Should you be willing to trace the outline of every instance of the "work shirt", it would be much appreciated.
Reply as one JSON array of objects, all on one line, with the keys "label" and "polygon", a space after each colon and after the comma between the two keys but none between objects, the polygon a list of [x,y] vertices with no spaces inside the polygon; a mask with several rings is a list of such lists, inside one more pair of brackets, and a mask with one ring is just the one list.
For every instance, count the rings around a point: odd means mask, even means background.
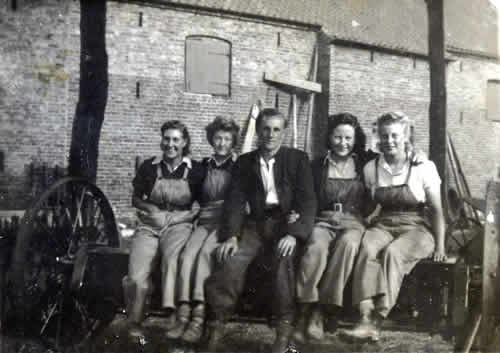
[{"label": "work shirt", "polygon": [[271,158],[267,163],[262,156],[259,160],[260,162],[260,168],[262,179],[263,184],[266,195],[265,202],[266,206],[274,206],[279,204],[279,201],[274,178],[274,171],[273,166],[274,168],[275,159]]},{"label": "work shirt", "polygon": [[[229,186],[230,182],[231,171],[234,164],[234,157],[231,155],[224,160],[219,163],[213,156],[205,158],[202,160],[201,164],[204,170],[205,179],[206,177],[207,179],[210,169],[212,173],[216,173],[220,176],[214,179],[212,174],[212,182],[210,185],[210,192],[204,191],[201,196],[201,200],[202,204],[213,201],[223,200]],[[223,175],[227,175],[227,177],[222,177]],[[215,180],[218,182],[214,184]],[[205,180],[205,184],[208,182]]]},{"label": "work shirt", "polygon": [[[401,185],[405,183],[410,167],[410,163],[408,159],[400,170],[393,170],[381,154],[378,166],[378,171],[379,175],[378,186],[376,183],[375,167],[376,165],[375,160],[370,161],[364,168],[364,178],[366,186],[371,192],[373,197],[376,187],[384,187],[388,186]],[[411,174],[408,183],[409,188],[418,202],[426,203],[426,191],[440,192],[440,188],[441,180],[435,165],[432,161],[428,160],[421,163],[412,165]]]},{"label": "work shirt", "polygon": [[162,177],[166,179],[180,179],[183,177],[185,169],[188,168],[189,170],[187,178],[190,189],[193,196],[193,200],[199,200],[202,185],[204,177],[204,170],[200,163],[192,160],[188,157],[183,157],[182,162],[171,171],[169,167],[161,155],[145,160],[140,167],[132,182],[134,189],[134,195],[144,200],[149,198],[157,177],[157,166],[160,165],[162,170]]},{"label": "work shirt", "polygon": [[349,156],[349,157],[343,166],[341,168],[340,166],[331,155],[332,153],[330,150],[325,157],[324,163],[328,165],[328,179],[351,179],[357,177],[356,164],[355,165],[354,155]]}]

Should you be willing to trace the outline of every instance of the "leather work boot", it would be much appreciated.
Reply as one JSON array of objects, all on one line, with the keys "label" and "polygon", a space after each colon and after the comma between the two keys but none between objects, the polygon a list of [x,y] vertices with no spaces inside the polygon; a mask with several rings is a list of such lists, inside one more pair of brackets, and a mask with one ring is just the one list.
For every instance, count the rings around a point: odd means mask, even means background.
[{"label": "leather work boot", "polygon": [[205,305],[202,303],[195,306],[192,311],[192,317],[190,322],[187,327],[187,328],[181,338],[184,341],[193,344],[199,342],[202,336],[203,332],[203,327],[205,319]]},{"label": "leather work boot", "polygon": [[225,325],[223,321],[219,320],[215,320],[213,321],[212,321],[207,324],[207,328],[209,331],[209,335],[207,343],[207,351],[210,352],[216,352],[217,345],[225,333]]},{"label": "leather work boot", "polygon": [[136,340],[144,339],[145,335],[142,325],[138,322],[136,322],[130,321],[126,323],[126,330],[128,335],[131,339]]},{"label": "leather work boot", "polygon": [[171,339],[176,339],[180,338],[183,334],[189,322],[191,311],[191,306],[187,303],[182,303],[179,308],[177,314],[177,321],[174,327],[168,330],[166,336]]},{"label": "leather work boot", "polygon": [[291,335],[292,335],[293,328],[291,320],[280,320],[276,329],[276,338],[272,346],[272,353],[283,353],[287,351]]},{"label": "leather work boot", "polygon": [[309,307],[310,307],[309,303],[300,303],[298,310],[298,315],[294,331],[293,332],[292,339],[294,343],[302,344],[306,342],[306,329],[308,321],[309,313]]},{"label": "leather work boot", "polygon": [[332,333],[336,332],[337,328],[338,328],[339,322],[338,316],[334,315],[332,315],[328,317],[325,325],[325,331]]},{"label": "leather work boot", "polygon": [[370,342],[377,342],[380,338],[380,331],[378,325],[374,322],[367,318],[362,318],[362,320],[351,329],[347,329],[339,330],[339,335],[344,337],[353,341]]},{"label": "leather work boot", "polygon": [[316,305],[311,312],[309,323],[307,327],[307,336],[314,340],[322,340],[324,337],[324,329],[323,314],[320,307]]}]

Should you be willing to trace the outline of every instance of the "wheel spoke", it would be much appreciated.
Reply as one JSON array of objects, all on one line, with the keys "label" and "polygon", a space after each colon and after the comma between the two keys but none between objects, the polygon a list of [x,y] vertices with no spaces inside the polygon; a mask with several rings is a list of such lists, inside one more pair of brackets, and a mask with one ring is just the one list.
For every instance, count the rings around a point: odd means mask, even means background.
[{"label": "wheel spoke", "polygon": [[59,306],[59,302],[57,299],[56,302],[52,304],[52,305],[50,308],[46,318],[42,318],[43,321],[43,325],[39,333],[41,335],[42,335],[46,328],[49,322],[55,313],[56,315],[57,313],[57,307]]},{"label": "wheel spoke", "polygon": [[80,225],[80,227],[83,227],[82,212],[82,206],[85,195],[86,188],[84,187],[79,200],[76,200],[76,211],[75,218],[72,229],[74,234],[76,230],[77,225]]},{"label": "wheel spoke", "polygon": [[93,218],[94,218],[93,222],[93,226],[96,227],[97,227],[100,221],[102,215],[100,207],[97,207]]},{"label": "wheel spoke", "polygon": [[74,255],[86,241],[95,244],[116,246],[118,242],[118,232],[112,208],[102,192],[96,186],[79,178],[67,177],[58,181],[41,195],[35,204],[27,210],[21,224],[25,224],[16,238],[16,250],[13,255],[13,263],[24,264],[19,275],[25,280],[17,282],[13,293],[18,294],[19,302],[14,305],[21,308],[27,321],[22,320],[31,332],[38,335],[52,347],[66,347],[89,337],[99,322],[96,318],[96,308],[85,300],[81,301],[69,295],[68,288],[74,264]]}]

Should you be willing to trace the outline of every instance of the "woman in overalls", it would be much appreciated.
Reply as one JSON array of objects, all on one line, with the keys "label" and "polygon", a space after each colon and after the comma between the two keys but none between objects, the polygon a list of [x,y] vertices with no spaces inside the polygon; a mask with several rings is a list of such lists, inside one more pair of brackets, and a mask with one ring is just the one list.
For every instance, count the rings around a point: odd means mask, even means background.
[{"label": "woman in overalls", "polygon": [[367,161],[377,155],[370,151],[365,151],[366,137],[356,117],[348,113],[341,113],[329,117],[327,135],[327,153],[313,162],[313,173],[318,202],[318,212],[315,224],[299,266],[297,286],[297,294],[299,306],[299,315],[293,338],[298,344],[308,339],[321,340],[324,334],[323,325],[323,311],[326,305],[339,307],[343,306],[343,292],[352,270],[364,230],[363,207],[365,196],[365,189],[361,176],[362,168]]},{"label": "woman in overalls", "polygon": [[193,221],[199,212],[192,209],[193,201],[198,198],[204,174],[201,165],[189,159],[190,137],[186,126],[178,120],[165,122],[161,128],[161,146],[162,155],[146,160],[140,167],[133,181],[133,193],[132,204],[137,210],[139,224],[133,237],[130,249],[128,276],[124,277],[123,284],[128,316],[127,321],[129,334],[134,337],[144,336],[141,327],[144,316],[146,298],[151,290],[151,272],[159,261],[161,265],[161,281],[162,307],[166,309],[168,314],[166,322],[167,330],[175,327],[175,295],[177,290],[178,258],[193,229]]},{"label": "woman in overalls", "polygon": [[204,284],[214,266],[214,249],[218,246],[216,233],[223,216],[222,211],[223,202],[231,179],[231,172],[235,159],[234,149],[238,141],[239,126],[231,119],[217,116],[206,128],[207,140],[213,148],[214,154],[210,157],[203,159],[202,164],[206,174],[203,184],[201,196],[201,207],[197,226],[186,245],[181,257],[179,285],[180,292],[179,296],[178,325],[166,335],[171,338],[180,338],[189,343],[195,343],[199,341],[202,335],[205,318],[205,301]]},{"label": "woman in overalls", "polygon": [[[401,113],[387,113],[378,118],[377,123],[381,151],[383,155],[368,163],[364,169],[364,178],[366,186],[374,200],[381,208],[379,215],[374,219],[364,236],[354,271],[353,288],[353,303],[359,306],[360,321],[353,329],[343,330],[342,334],[354,339],[375,341],[379,339],[379,325],[396,303],[403,277],[410,272],[419,261],[433,255],[434,261],[444,261],[446,258],[444,246],[444,219],[441,201],[440,186],[441,181],[433,162],[427,160],[421,163],[412,163],[409,152],[410,144],[410,129],[408,117]],[[429,220],[424,215],[424,206],[429,210]]]}]

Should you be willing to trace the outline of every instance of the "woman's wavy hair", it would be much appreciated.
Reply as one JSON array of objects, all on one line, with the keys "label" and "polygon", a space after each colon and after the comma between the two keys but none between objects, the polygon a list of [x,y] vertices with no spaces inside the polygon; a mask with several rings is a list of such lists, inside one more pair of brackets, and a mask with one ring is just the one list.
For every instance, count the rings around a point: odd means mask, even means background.
[{"label": "woman's wavy hair", "polygon": [[220,116],[216,116],[214,120],[205,127],[207,141],[213,146],[213,138],[216,132],[221,131],[228,132],[232,134],[232,147],[234,148],[238,143],[239,133],[240,127],[233,119]]},{"label": "woman's wavy hair", "polygon": [[414,133],[413,129],[412,124],[408,116],[401,112],[389,112],[384,114],[377,118],[377,129],[380,134],[380,126],[384,125],[396,123],[402,124],[404,127],[404,132],[408,139],[405,148],[407,152],[413,151],[414,141]]},{"label": "woman's wavy hair", "polygon": [[366,144],[366,136],[363,130],[358,121],[357,117],[349,113],[345,112],[332,115],[328,116],[328,125],[327,132],[326,145],[327,149],[331,149],[330,142],[330,136],[337,126],[342,125],[349,125],[353,127],[355,132],[355,138],[353,150],[353,153],[361,154],[365,152]]},{"label": "woman's wavy hair", "polygon": [[162,125],[160,130],[162,138],[166,130],[174,129],[179,130],[182,134],[183,137],[186,142],[186,144],[182,152],[183,156],[189,155],[191,151],[190,150],[190,143],[191,141],[189,132],[186,125],[180,121],[178,120],[169,120]]}]

